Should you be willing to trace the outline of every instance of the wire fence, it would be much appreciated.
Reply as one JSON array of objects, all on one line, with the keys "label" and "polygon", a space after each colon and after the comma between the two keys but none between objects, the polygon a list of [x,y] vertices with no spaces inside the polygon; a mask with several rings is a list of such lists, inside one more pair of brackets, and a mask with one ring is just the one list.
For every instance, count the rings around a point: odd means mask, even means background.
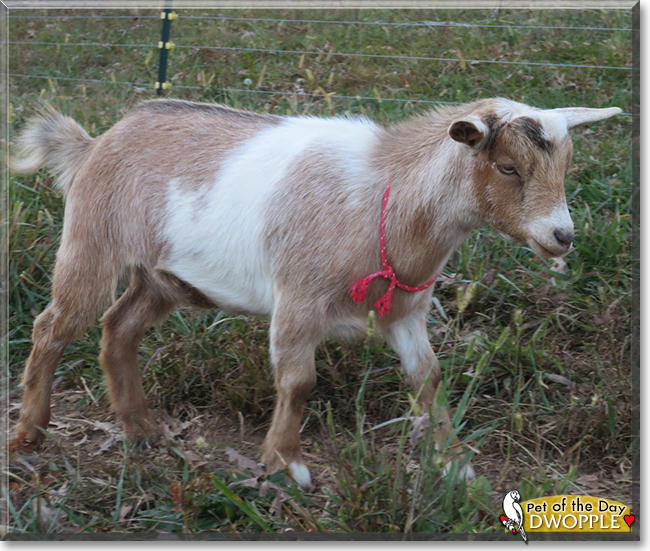
[{"label": "wire fence", "polygon": [[[171,47],[184,51],[238,52],[246,55],[251,54],[266,56],[315,56],[340,59],[383,60],[398,62],[433,62],[465,66],[496,65],[500,66],[552,68],[560,70],[582,70],[623,72],[630,73],[640,69],[627,65],[556,62],[528,60],[489,59],[465,59],[459,54],[455,57],[383,54],[343,51],[335,51],[331,49],[293,49],[180,43]],[[230,22],[238,24],[265,24],[375,26],[394,28],[465,30],[470,29],[508,29],[514,32],[539,31],[571,32],[575,38],[575,32],[620,33],[629,38],[632,29],[620,27],[557,25],[526,25],[511,23],[468,23],[449,21],[380,21],[300,18],[281,18],[267,17],[190,15],[181,13],[182,20],[205,22]],[[96,42],[59,42],[28,40],[12,40],[7,42],[11,46],[71,48],[105,48],[159,49],[162,43]],[[63,20],[77,20],[100,21],[106,19],[140,21],[160,20],[160,15],[133,14],[129,15],[94,14],[86,15],[55,14],[39,15],[16,13],[9,16],[9,20],[28,19],[32,21]],[[154,84],[127,80],[73,77],[56,74],[27,74],[23,71],[12,71],[6,75],[13,78],[37,79],[131,86],[141,91],[154,88]],[[215,92],[288,96],[295,96],[297,92],[274,89],[267,90],[256,87],[210,87]],[[331,92],[313,93],[302,90],[300,96],[306,98],[335,98],[343,100],[378,100],[378,95],[353,95]],[[456,104],[460,102],[426,98],[420,96],[407,98],[381,97],[380,101],[400,103],[437,104]],[[207,87],[178,82],[173,82],[174,89],[202,90]],[[160,27],[152,23],[150,36],[154,37]]]},{"label": "wire fence", "polygon": [[[344,20],[291,19],[287,18],[267,18],[212,16],[200,16],[182,15],[185,20],[198,20],[256,22],[299,23],[349,25],[375,25],[391,27],[439,27],[448,28],[452,27],[471,28],[504,28],[524,30],[528,29],[559,30],[617,31],[632,32],[630,28],[581,26],[557,26],[502,24],[482,24],[462,23],[450,21],[402,22],[391,22]],[[69,15],[48,15],[40,16],[18,15],[10,15],[8,19],[19,19],[23,18],[36,19],[153,19],[159,20],[159,16],[131,15],[118,15],[114,16],[104,15],[83,15],[79,16]]]},{"label": "wire fence", "polygon": [[[13,73],[9,73],[7,76],[13,77],[60,80],[69,81],[130,85],[135,87],[148,88],[153,87],[150,84],[133,82],[91,79],[64,77],[53,77],[42,75],[29,75]],[[450,105],[457,105],[461,102],[451,102],[436,100],[425,100],[417,98],[412,99],[392,98],[386,98],[381,101],[389,101],[401,103],[445,104]],[[340,99],[361,100],[377,100],[376,96],[353,96],[336,94],[332,94],[331,97]],[[294,96],[295,92],[272,91],[266,90],[255,90],[254,92],[260,94],[288,96]],[[215,88],[216,91],[225,92],[250,93],[251,89],[225,88]],[[186,89],[201,90],[205,88],[201,86],[174,85],[175,88]],[[301,92],[301,96],[313,98],[322,98],[323,94],[313,94],[305,92]]]},{"label": "wire fence", "polygon": [[[176,45],[173,47],[181,49],[194,49],[266,53],[274,55],[282,54],[303,55],[326,55],[332,57],[345,57],[379,59],[433,61],[459,63],[462,59],[456,58],[449,58],[417,56],[367,54],[344,52],[336,52],[276,49],[220,46]],[[466,64],[489,64],[567,68],[577,68],[600,69],[634,71],[633,67],[610,66],[583,64],[550,63],[544,62],[474,59],[463,59]],[[66,43],[23,41],[8,41],[7,43],[13,45],[35,45],[72,47],[120,47],[153,48],[157,45],[149,44],[91,43]]]}]

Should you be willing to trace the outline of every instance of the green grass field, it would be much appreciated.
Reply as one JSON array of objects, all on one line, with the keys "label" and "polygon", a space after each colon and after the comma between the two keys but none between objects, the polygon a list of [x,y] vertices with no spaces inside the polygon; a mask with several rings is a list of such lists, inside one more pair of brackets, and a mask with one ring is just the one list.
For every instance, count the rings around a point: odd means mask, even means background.
[{"label": "green grass field", "polygon": [[[302,432],[306,456],[317,485],[306,495],[281,474],[257,478],[255,462],[275,402],[268,360],[268,322],[209,311],[176,310],[160,329],[149,331],[140,348],[146,393],[167,434],[155,450],[134,449],[120,441],[118,424],[110,412],[98,360],[100,322],[69,348],[57,371],[50,439],[39,453],[11,455],[6,493],[7,531],[20,533],[261,531],[499,533],[500,502],[507,491],[519,489],[523,500],[562,493],[597,495],[629,503],[633,461],[631,365],[631,116],[624,115],[573,130],[574,162],[565,184],[576,231],[575,249],[566,257],[567,273],[487,229],[475,232],[452,257],[436,287],[428,328],[446,378],[438,399],[455,410],[454,422],[476,468],[477,478],[466,485],[441,476],[442,461],[425,429],[418,442],[411,421],[398,421],[413,414],[413,399],[398,373],[396,354],[373,336],[359,343],[326,342],[317,349],[318,386],[310,398]],[[185,10],[173,24],[168,97],[223,102],[236,107],[281,114],[362,115],[387,124],[436,107],[434,102],[466,102],[500,95],[543,108],[571,106],[632,108],[632,33],[622,30],[632,27],[628,11],[342,10],[313,11]],[[161,21],[156,10],[34,11],[9,19],[10,74],[10,98],[9,120],[14,134],[43,99],[79,121],[96,137],[141,101],[154,96]],[[29,351],[32,319],[48,305],[51,274],[63,219],[63,204],[48,173],[9,177],[10,292],[9,417],[16,421],[20,399],[19,377]],[[469,24],[475,26],[423,25],[426,21]]]}]

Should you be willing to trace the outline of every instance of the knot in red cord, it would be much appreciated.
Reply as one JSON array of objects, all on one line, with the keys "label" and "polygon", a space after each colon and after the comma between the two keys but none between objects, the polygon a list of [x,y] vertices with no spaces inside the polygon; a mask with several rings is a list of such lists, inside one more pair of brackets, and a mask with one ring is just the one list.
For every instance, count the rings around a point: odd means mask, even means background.
[{"label": "knot in red cord", "polygon": [[390,308],[392,291],[398,283],[397,280],[396,275],[392,267],[388,266],[387,270],[376,272],[358,281],[354,286],[350,294],[354,301],[361,302],[366,299],[367,289],[371,281],[377,277],[381,277],[390,281],[390,285],[387,293],[378,300],[374,306],[378,309],[380,317],[389,312]]},{"label": "knot in red cord", "polygon": [[379,316],[383,316],[390,311],[392,294],[396,286],[406,291],[415,292],[427,289],[435,282],[437,276],[427,283],[418,287],[413,287],[400,283],[393,268],[388,264],[386,256],[385,237],[385,227],[386,207],[390,191],[390,180],[388,180],[384,196],[381,216],[380,231],[380,242],[381,260],[384,270],[376,272],[365,277],[355,283],[350,293],[351,298],[356,302],[361,302],[365,300],[370,282],[377,277],[381,277],[390,281],[389,287],[387,291],[373,306],[378,309]]}]

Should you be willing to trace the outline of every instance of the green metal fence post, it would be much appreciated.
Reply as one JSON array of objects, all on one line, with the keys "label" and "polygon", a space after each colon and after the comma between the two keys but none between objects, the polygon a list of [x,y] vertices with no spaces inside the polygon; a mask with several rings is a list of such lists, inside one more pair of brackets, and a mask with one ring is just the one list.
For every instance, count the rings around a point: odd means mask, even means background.
[{"label": "green metal fence post", "polygon": [[174,48],[174,44],[170,40],[171,22],[178,17],[176,13],[171,10],[171,0],[167,0],[164,9],[161,13],[162,24],[161,39],[158,45],[160,51],[158,73],[158,79],[155,84],[156,91],[158,96],[162,96],[164,91],[171,88],[171,84],[167,79],[167,68],[169,51]]}]

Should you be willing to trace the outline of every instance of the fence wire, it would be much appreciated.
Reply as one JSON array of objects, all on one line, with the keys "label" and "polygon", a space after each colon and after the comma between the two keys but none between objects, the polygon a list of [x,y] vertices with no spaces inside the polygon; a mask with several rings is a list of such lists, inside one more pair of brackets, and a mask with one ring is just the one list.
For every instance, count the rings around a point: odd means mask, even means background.
[{"label": "fence wire", "polygon": [[[174,47],[180,49],[215,50],[267,53],[275,55],[280,54],[305,55],[324,55],[332,57],[371,58],[402,60],[451,62],[461,62],[460,58],[445,58],[421,56],[411,56],[376,54],[364,54],[343,52],[313,51],[275,49],[215,46],[190,45],[175,45]],[[577,68],[633,71],[638,69],[632,67],[610,66],[583,64],[564,64],[541,62],[474,59],[465,59],[464,62],[470,64],[488,64],[536,66],[567,68]],[[16,45],[32,45],[90,47],[118,47],[155,48],[158,46],[151,44],[94,43],[77,43],[67,42],[63,43],[51,42],[21,41],[10,41],[6,43]]]},{"label": "fence wire", "polygon": [[[497,60],[493,59],[467,59],[439,57],[357,53],[319,50],[312,51],[259,48],[178,44],[175,48],[189,50],[202,50],[246,52],[274,55],[301,55],[352,58],[387,59],[401,61],[421,61],[447,63],[461,63],[471,65],[487,64],[511,66],[529,66],[557,68],[626,71],[639,71],[639,68],[624,66]],[[450,21],[394,22],[374,21],[299,19],[258,17],[196,16],[183,14],[181,20],[252,22],[337,25],[371,25],[395,28],[404,27],[408,28],[485,29],[547,30],[568,31],[595,31],[632,32],[629,28],[611,27],[497,24],[463,23]],[[459,104],[459,102],[421,99],[416,97],[407,99],[371,96],[349,95],[330,93],[325,94],[254,89],[221,88],[209,87],[213,91],[300,97],[305,98],[331,98],[351,100],[378,100],[382,102],[392,102],[422,104]],[[160,20],[160,15],[31,15],[14,13],[9,15],[9,19],[22,19],[39,20],[58,19],[99,20],[103,19]],[[28,41],[7,41],[8,45],[74,47],[133,48],[159,48],[156,44]],[[129,85],[143,90],[153,88],[152,84],[125,81],[67,77],[51,75],[31,75],[19,73],[6,73],[11,77],[109,84]],[[206,90],[205,86],[174,84],[175,89]]]},{"label": "fence wire", "polygon": [[229,21],[230,20],[247,21],[270,22],[310,23],[319,24],[362,25],[373,25],[393,27],[463,28],[501,28],[524,29],[561,30],[579,30],[602,31],[631,31],[631,29],[621,28],[593,27],[555,26],[531,25],[516,25],[504,24],[500,25],[490,24],[477,24],[459,23],[450,21],[402,22],[361,21],[339,20],[322,20],[255,18],[213,17],[189,16],[185,16],[184,19],[194,19],[217,20]]},{"label": "fence wire", "polygon": [[[126,81],[106,80],[98,79],[80,78],[56,76],[44,75],[32,75],[12,73],[7,73],[2,76],[27,78],[70,81],[89,82],[95,83],[116,84],[131,85],[146,88],[150,87],[150,85],[146,83],[138,84],[140,83]],[[191,87],[199,89],[202,87]]]},{"label": "fence wire", "polygon": [[[477,24],[461,23],[450,21],[402,22],[362,21],[350,20],[325,20],[303,19],[272,18],[234,17],[217,16],[199,16],[183,15],[184,20],[228,21],[257,22],[326,24],[349,25],[372,25],[392,27],[428,27],[433,28],[437,27],[448,28],[499,28],[553,30],[579,30],[598,31],[631,32],[633,29],[625,28],[577,26],[516,25],[512,24]],[[28,18],[35,19],[159,19],[159,16],[134,15],[124,16],[88,15],[81,16],[59,15],[30,16],[26,15],[9,15],[10,19]]]},{"label": "fence wire", "polygon": [[[4,76],[30,78],[35,78],[49,80],[83,81],[85,82],[119,84],[130,85],[141,88],[151,88],[151,84],[122,81],[108,81],[104,80],[49,76],[45,75],[30,75],[9,73]],[[212,90],[223,92],[232,92],[258,94],[277,95],[305,97],[309,97],[322,99],[324,95],[305,92],[289,92],[252,89],[218,88],[209,88]],[[396,98],[382,98],[380,101],[406,103],[442,104],[455,105],[459,105],[461,102],[452,102],[433,100],[427,100],[415,98],[408,99]],[[328,94],[329,98],[363,100],[378,100],[373,96],[355,96],[335,94]],[[203,90],[205,87],[199,86],[175,85],[174,88]]]},{"label": "fence wire", "polygon": [[[120,81],[63,77],[43,75],[30,75],[9,73],[2,76],[51,80],[57,80],[114,84],[130,85],[134,87],[145,89],[153,88],[151,84],[124,81]],[[289,92],[254,89],[242,89],[232,88],[210,87],[210,90],[225,93],[241,93],[316,98],[321,99],[325,97],[325,94],[316,94],[305,92]],[[382,97],[380,101],[385,102],[442,105],[460,105],[461,102],[422,99],[415,97],[407,99],[401,98],[392,98]],[[364,101],[378,101],[378,97],[356,95],[356,96],[336,94],[327,94],[328,98]],[[183,89],[204,90],[207,88],[202,86],[180,85],[174,85],[174,88]],[[619,115],[626,116],[639,116],[628,112],[624,112]]]}]

